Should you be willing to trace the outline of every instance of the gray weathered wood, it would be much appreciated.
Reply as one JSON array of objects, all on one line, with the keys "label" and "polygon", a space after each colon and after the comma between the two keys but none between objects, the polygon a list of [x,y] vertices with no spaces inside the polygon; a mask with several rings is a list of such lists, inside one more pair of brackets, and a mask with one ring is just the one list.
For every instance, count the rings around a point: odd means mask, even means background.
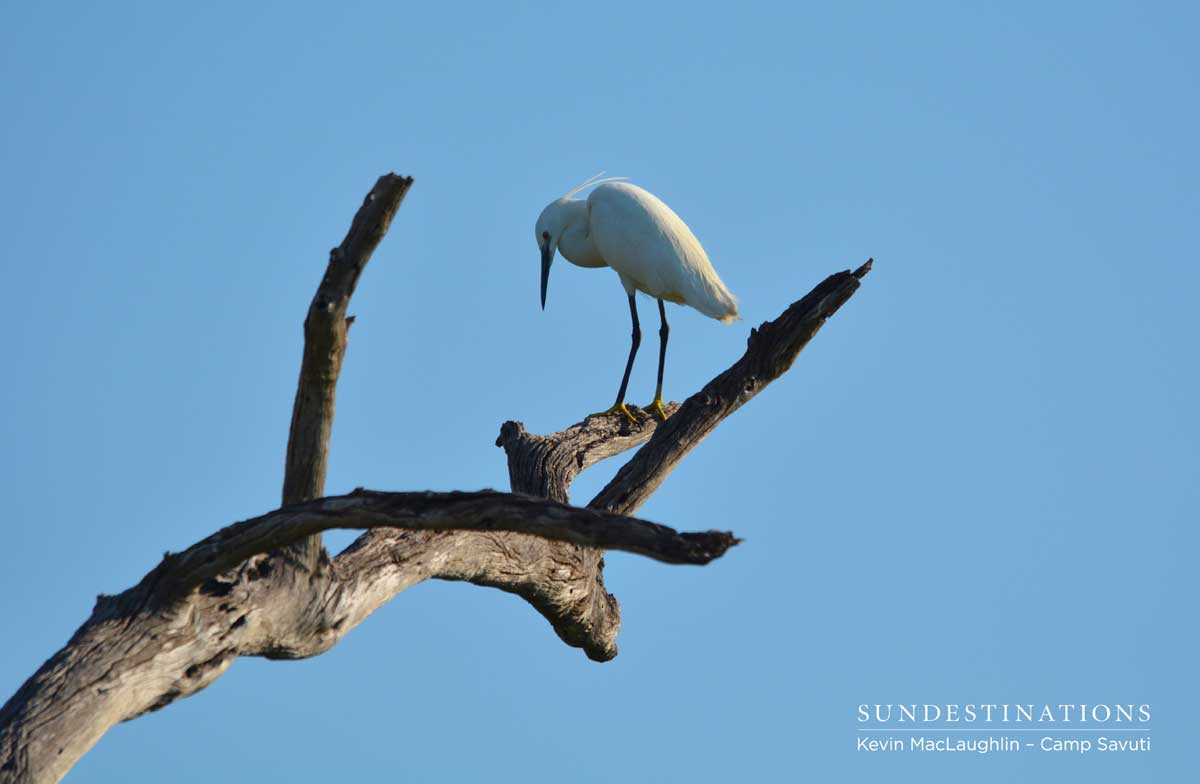
[{"label": "gray weathered wood", "polygon": [[[367,260],[386,230],[412,180],[386,174],[371,190],[342,245],[335,249],[306,321],[306,342],[288,446],[283,509],[227,527],[178,554],[169,554],[136,585],[116,596],[100,596],[91,615],[66,644],[0,708],[0,782],[55,782],[114,724],[160,708],[209,686],[239,655],[289,659],[320,655],[398,592],[427,579],[463,580],[520,595],[543,614],[562,639],[598,661],[614,657],[620,607],[603,585],[603,549],[618,548],[673,563],[706,563],[737,542],[729,533],[685,534],[629,517],[691,448],[721,420],[788,367],[819,326],[851,295],[869,266],[834,276],[753,336],[745,357],[683,404],[669,404],[666,424],[644,416],[632,425],[617,417],[593,417],[548,437],[528,433],[520,423],[506,422],[496,443],[507,451],[513,493],[383,493],[360,490],[343,497],[322,498],[336,383],[346,348],[347,304]],[[566,505],[570,483],[588,465],[645,444],[586,510]],[[320,531],[343,527],[370,529],[332,560],[320,545]]]},{"label": "gray weathered wood", "polygon": [[720,556],[737,541],[731,534],[715,531],[679,534],[668,527],[638,519],[569,505],[551,500],[489,490],[474,492],[382,492],[359,489],[347,495],[322,498],[292,506],[228,526],[179,554],[167,554],[162,565],[164,590],[181,596],[252,557],[331,529],[405,528],[409,530],[515,532],[587,546],[621,550],[672,564],[705,564]]},{"label": "gray weathered wood", "polygon": [[[310,304],[304,323],[304,347],[286,454],[282,501],[284,507],[323,496],[329,456],[329,446],[335,410],[336,387],[347,348],[349,327],[353,319],[347,316],[349,304],[361,276],[375,249],[382,240],[412,183],[412,178],[389,173],[380,178],[366,196],[341,244],[330,251],[327,268]],[[317,568],[322,552],[321,538],[318,534],[289,546],[288,553],[296,562],[310,570]]]},{"label": "gray weathered wood", "polygon": [[[617,655],[616,638],[620,628],[620,604],[604,587],[604,549],[559,541],[551,541],[514,534],[504,537],[504,552],[518,552],[523,563],[551,563],[558,566],[540,579],[509,587],[495,585],[521,595],[550,622],[557,634],[566,644],[580,648],[594,661],[609,661]],[[635,426],[618,417],[590,417],[561,431],[545,436],[528,433],[521,422],[505,422],[496,443],[505,449],[507,457],[512,490],[567,503],[570,485],[580,472],[599,461],[621,453],[646,441],[660,424],[653,417],[641,416]],[[677,404],[668,404],[667,414],[675,412]]]},{"label": "gray weathered wood", "polygon": [[[496,443],[506,449],[512,489],[566,502],[571,481],[583,470],[598,461],[641,444],[645,444],[589,504],[589,508],[631,515],[657,489],[682,458],[724,419],[786,371],[823,324],[856,290],[874,262],[870,259],[856,270],[833,274],[777,318],[751,331],[746,352],[736,363],[683,403],[667,403],[668,420],[662,424],[636,407],[637,424],[629,424],[621,417],[593,417],[549,436],[530,435],[519,422],[506,422]],[[550,621],[562,640],[585,651],[592,660],[605,661],[617,656],[616,638],[620,628],[620,604],[606,589],[603,579],[604,551],[562,542],[527,542],[531,557],[548,558],[564,567],[554,578],[554,595],[574,598],[567,606],[538,595],[521,594]]]},{"label": "gray weathered wood", "polygon": [[872,269],[873,260],[869,259],[857,269],[833,274],[775,319],[751,331],[746,352],[738,361],[686,400],[589,504],[591,508],[630,515],[648,499],[682,458],[726,418],[790,368],[798,355],[824,324],[859,288],[861,279]]}]

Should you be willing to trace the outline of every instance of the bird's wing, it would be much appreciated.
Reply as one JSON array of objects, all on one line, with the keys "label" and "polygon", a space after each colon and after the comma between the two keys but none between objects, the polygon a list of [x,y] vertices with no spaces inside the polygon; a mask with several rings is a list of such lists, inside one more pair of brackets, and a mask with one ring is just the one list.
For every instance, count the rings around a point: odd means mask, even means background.
[{"label": "bird's wing", "polygon": [[588,199],[590,233],[593,241],[607,264],[650,296],[691,306],[711,317],[725,321],[737,319],[737,303],[714,270],[702,246],[688,227],[664,202],[645,190],[626,183],[607,183],[594,189]]}]

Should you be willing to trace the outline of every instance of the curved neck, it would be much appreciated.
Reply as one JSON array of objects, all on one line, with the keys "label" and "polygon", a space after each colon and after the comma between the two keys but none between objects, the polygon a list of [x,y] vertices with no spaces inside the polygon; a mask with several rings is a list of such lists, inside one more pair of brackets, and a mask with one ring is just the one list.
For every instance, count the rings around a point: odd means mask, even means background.
[{"label": "curved neck", "polygon": [[567,215],[564,229],[559,239],[558,248],[565,259],[578,266],[593,268],[607,266],[590,236],[587,203],[582,200],[567,200],[562,206]]}]

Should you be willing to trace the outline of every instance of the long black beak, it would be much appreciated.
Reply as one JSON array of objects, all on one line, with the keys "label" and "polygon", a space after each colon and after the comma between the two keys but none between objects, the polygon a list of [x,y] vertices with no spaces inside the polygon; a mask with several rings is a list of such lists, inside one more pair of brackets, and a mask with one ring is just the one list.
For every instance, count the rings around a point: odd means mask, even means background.
[{"label": "long black beak", "polygon": [[541,304],[543,311],[545,307],[548,279],[553,256],[553,250],[549,241],[541,248]]}]

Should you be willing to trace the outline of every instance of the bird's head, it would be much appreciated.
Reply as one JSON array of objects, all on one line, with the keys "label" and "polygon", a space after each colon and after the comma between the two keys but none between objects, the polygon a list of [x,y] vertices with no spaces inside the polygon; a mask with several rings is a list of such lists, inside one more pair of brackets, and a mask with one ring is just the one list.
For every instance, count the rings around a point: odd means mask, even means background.
[{"label": "bird's head", "polygon": [[547,206],[538,217],[535,227],[535,238],[539,246],[541,257],[541,305],[544,310],[550,268],[558,245],[569,219],[568,199],[564,197],[556,200]]},{"label": "bird's head", "polygon": [[[587,212],[587,201],[572,198],[587,188],[628,179],[623,177],[604,178],[602,172],[568,191],[568,192],[545,207],[539,216],[535,225],[535,237],[541,253],[541,303],[544,310],[550,266],[565,232],[586,228]],[[563,246],[564,256],[580,266],[604,266],[586,261],[571,255],[570,246]]]}]

